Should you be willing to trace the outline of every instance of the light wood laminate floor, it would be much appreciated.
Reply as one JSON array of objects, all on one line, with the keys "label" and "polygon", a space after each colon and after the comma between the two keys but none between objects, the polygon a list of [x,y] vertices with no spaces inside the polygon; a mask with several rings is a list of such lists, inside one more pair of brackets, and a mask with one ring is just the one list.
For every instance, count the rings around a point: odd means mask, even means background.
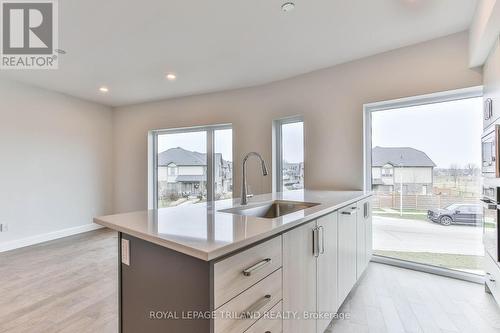
[{"label": "light wood laminate floor", "polygon": [[[76,333],[117,333],[117,233],[106,230],[100,230],[0,254],[0,332],[37,333],[67,332]],[[485,294],[483,286],[466,282],[379,264],[372,263],[356,288],[350,295],[340,310],[350,315],[349,319],[334,321],[328,333],[383,332],[466,332],[477,333],[500,332],[500,311],[490,295]]]}]

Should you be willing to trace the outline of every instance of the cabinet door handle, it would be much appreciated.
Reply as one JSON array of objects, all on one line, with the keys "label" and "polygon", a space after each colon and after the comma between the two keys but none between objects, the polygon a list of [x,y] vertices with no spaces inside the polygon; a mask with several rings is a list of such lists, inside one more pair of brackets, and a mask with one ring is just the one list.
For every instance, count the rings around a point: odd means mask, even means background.
[{"label": "cabinet door handle", "polygon": [[316,226],[313,230],[313,253],[314,257],[318,257],[320,253],[319,246],[319,228],[317,227]]},{"label": "cabinet door handle", "polygon": [[243,319],[248,319],[253,317],[255,313],[259,311],[260,310],[271,301],[271,295],[268,294],[263,297],[253,304],[246,310],[241,313],[240,317]]},{"label": "cabinet door handle", "polygon": [[[319,225],[318,230],[321,235],[321,249],[319,250],[319,254],[324,254],[325,252],[325,244],[324,231],[324,227]],[[319,249],[319,246],[318,247]]]},{"label": "cabinet door handle", "polygon": [[242,271],[243,275],[248,277],[252,275],[252,273],[262,268],[268,264],[272,261],[271,258],[267,258],[263,260],[246,269]]}]

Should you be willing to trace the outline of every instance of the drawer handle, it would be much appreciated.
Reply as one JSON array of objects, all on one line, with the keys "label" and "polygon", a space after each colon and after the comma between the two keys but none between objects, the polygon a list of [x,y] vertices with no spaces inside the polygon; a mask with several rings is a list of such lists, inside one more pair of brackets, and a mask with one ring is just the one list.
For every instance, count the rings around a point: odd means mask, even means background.
[{"label": "drawer handle", "polygon": [[252,275],[252,273],[262,268],[271,262],[271,258],[267,258],[246,269],[242,272],[244,276],[248,276],[247,277]]},{"label": "drawer handle", "polygon": [[491,274],[492,273],[486,273],[486,275],[487,275],[490,282],[495,282],[496,281]]},{"label": "drawer handle", "polygon": [[353,211],[342,211],[341,214],[346,215],[352,215],[357,211],[351,210]]},{"label": "drawer handle", "polygon": [[247,319],[252,318],[252,316],[266,305],[271,301],[271,295],[265,295],[265,296],[256,302],[252,305],[245,311],[244,310],[241,314],[241,318],[243,319]]}]

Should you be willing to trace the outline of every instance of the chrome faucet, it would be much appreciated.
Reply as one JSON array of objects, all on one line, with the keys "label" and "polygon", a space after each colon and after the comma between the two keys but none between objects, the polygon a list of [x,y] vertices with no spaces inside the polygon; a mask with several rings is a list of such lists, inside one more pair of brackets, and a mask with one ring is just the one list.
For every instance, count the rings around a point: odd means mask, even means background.
[{"label": "chrome faucet", "polygon": [[254,156],[258,157],[259,158],[261,163],[262,173],[263,177],[268,175],[267,167],[265,162],[259,153],[254,152],[250,152],[244,157],[242,167],[242,179],[241,200],[241,205],[246,205],[247,203],[247,190],[246,169],[246,163],[249,157]]}]

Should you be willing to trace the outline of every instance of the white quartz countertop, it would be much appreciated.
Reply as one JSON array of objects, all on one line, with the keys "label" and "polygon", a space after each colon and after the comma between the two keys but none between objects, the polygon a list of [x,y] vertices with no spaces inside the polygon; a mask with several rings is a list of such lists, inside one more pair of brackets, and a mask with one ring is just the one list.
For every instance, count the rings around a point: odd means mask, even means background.
[{"label": "white quartz countertop", "polygon": [[238,199],[195,204],[175,207],[104,216],[94,218],[94,222],[112,229],[135,237],[206,261],[210,261],[247,246],[317,218],[360,200],[371,195],[371,192],[355,191],[320,191],[297,190],[270,194],[259,195],[249,199],[248,206],[263,204],[275,200],[301,201],[320,204],[319,205],[272,219],[237,215],[219,211],[240,206]]}]

